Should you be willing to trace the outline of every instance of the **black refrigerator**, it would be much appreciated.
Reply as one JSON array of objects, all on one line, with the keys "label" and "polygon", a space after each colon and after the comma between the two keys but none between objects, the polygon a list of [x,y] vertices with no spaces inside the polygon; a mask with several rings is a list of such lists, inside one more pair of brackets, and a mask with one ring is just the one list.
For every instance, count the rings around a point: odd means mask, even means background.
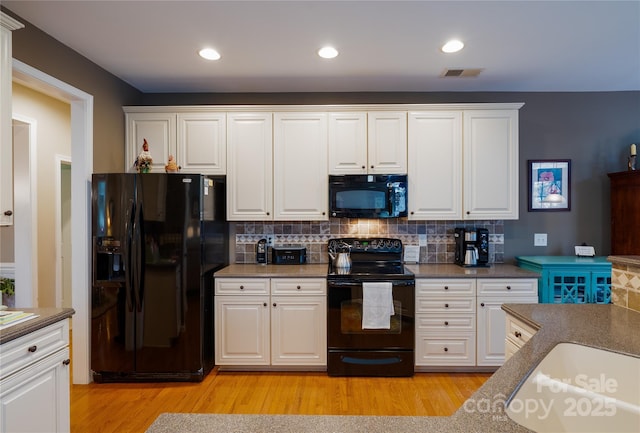
[{"label": "black refrigerator", "polygon": [[226,220],[225,177],[192,174],[111,173],[92,175],[92,276],[91,299],[91,368],[95,382],[180,381],[201,381],[214,366],[214,306],[213,273],[228,264],[228,224]]}]

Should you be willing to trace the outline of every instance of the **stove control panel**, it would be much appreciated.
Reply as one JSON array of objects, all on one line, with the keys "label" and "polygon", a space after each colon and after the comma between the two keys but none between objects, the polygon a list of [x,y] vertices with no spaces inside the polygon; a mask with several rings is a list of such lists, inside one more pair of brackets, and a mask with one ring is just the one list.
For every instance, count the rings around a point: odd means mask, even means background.
[{"label": "stove control panel", "polygon": [[342,251],[373,253],[395,253],[402,254],[403,249],[401,240],[389,238],[339,238],[335,239],[331,239],[328,244],[329,251],[341,252]]}]

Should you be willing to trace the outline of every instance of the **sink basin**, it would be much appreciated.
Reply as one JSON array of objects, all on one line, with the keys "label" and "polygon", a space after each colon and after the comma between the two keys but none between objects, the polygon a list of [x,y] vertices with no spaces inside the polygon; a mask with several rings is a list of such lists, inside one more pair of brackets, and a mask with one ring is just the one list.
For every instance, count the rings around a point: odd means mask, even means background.
[{"label": "sink basin", "polygon": [[507,403],[506,413],[513,421],[536,432],[610,432],[640,432],[640,358],[572,343],[560,343],[549,352],[526,379],[518,390]]}]

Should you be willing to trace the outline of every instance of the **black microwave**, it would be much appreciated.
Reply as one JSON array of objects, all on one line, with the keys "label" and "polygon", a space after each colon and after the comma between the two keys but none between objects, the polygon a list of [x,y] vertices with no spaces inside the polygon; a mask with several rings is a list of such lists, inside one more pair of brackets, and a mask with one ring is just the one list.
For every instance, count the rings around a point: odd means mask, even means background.
[{"label": "black microwave", "polygon": [[329,175],[329,202],[330,216],[340,218],[394,218],[407,216],[407,175]]}]

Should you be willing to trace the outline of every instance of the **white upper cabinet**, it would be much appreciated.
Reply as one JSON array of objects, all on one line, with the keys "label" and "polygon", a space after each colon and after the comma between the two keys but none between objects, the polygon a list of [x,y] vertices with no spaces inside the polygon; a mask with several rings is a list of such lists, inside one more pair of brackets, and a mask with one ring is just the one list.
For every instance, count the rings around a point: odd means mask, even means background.
[{"label": "white upper cabinet", "polygon": [[409,219],[423,220],[440,219],[451,220],[460,218],[462,210],[462,111],[430,111],[428,112],[410,112],[408,119],[408,161]]},{"label": "white upper cabinet", "polygon": [[346,112],[344,113],[329,113],[329,123],[328,127],[329,141],[329,173],[334,175],[349,174],[366,174],[368,162],[367,159],[367,116],[365,112]]},{"label": "white upper cabinet", "polygon": [[407,174],[407,112],[381,112],[329,112],[329,173],[334,175],[349,174]]},{"label": "white upper cabinet", "polygon": [[[151,170],[153,172],[165,172],[164,167],[168,160],[169,155],[175,155],[176,143],[176,113],[152,113],[126,113],[126,143],[125,171],[131,171],[138,156],[142,150],[144,140],[146,140],[149,146],[149,152],[153,159]],[[179,166],[182,163],[178,160],[176,160]]]},{"label": "white upper cabinet", "polygon": [[182,113],[157,111],[147,112],[129,112],[125,107],[126,127],[126,143],[125,171],[132,170],[136,159],[142,150],[144,140],[146,139],[153,160],[151,171],[158,173],[164,172],[169,156],[173,155],[182,172],[187,173],[218,175],[226,175],[226,113],[208,112],[188,112]]},{"label": "white upper cabinet", "polygon": [[327,114],[322,112],[318,113],[304,112],[274,113],[274,220],[328,220],[327,123]]},{"label": "white upper cabinet", "polygon": [[217,175],[222,175],[226,173],[226,113],[177,113],[177,130],[178,134],[176,160],[182,171],[190,173],[197,173]]},{"label": "white upper cabinet", "polygon": [[518,110],[465,110],[464,115],[464,146],[463,150],[464,166],[464,219],[478,220],[485,219],[518,219],[518,136]]},{"label": "white upper cabinet", "polygon": [[273,179],[272,136],[273,124],[271,112],[247,113],[227,113],[227,164],[228,168],[227,183],[227,211],[229,220],[250,221],[256,220],[260,221],[273,219]]},{"label": "white upper cabinet", "polygon": [[518,109],[488,109],[475,110],[410,112],[408,121],[409,183],[409,220],[449,220],[518,219]]},{"label": "white upper cabinet", "polygon": [[407,174],[407,113],[403,111],[401,112],[372,112],[368,113],[368,172],[374,174]]}]

